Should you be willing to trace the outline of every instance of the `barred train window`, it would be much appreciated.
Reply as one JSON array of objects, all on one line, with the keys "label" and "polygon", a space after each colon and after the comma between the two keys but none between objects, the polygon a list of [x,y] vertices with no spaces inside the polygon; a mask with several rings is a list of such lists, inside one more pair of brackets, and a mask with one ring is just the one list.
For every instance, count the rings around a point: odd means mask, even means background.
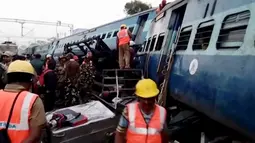
[{"label": "barred train window", "polygon": [[147,52],[150,44],[151,43],[151,39],[150,37],[146,45],[145,52]]},{"label": "barred train window", "polygon": [[149,51],[153,51],[153,50],[157,36],[156,34],[154,37],[153,35],[153,38],[151,42],[150,49]]},{"label": "barred train window", "polygon": [[106,33],[103,34],[101,39],[104,39],[106,37]]},{"label": "barred train window", "polygon": [[209,20],[211,21],[204,22],[199,25],[197,31],[193,45],[193,50],[206,50],[208,48],[210,41],[212,33],[214,26],[214,22],[213,20]]},{"label": "barred train window", "polygon": [[148,41],[145,41],[142,46],[143,47],[139,49],[138,52],[142,52],[144,49],[146,45],[146,42]]},{"label": "barred train window", "polygon": [[107,38],[110,38],[112,34],[112,32],[110,32],[107,34]]},{"label": "barred train window", "polygon": [[236,49],[240,48],[243,43],[246,31],[250,17],[250,11],[245,11],[243,12],[242,12],[230,15],[225,18],[222,24],[221,31],[220,29],[220,34],[218,38],[217,45],[217,49]]},{"label": "barred train window", "polygon": [[180,50],[186,50],[188,46],[189,41],[191,34],[192,30],[192,26],[187,27],[183,28],[182,28],[178,41],[176,49],[177,51]]},{"label": "barred train window", "polygon": [[164,39],[165,36],[163,32],[162,34],[159,35],[156,46],[155,51],[160,51],[161,50]]},{"label": "barred train window", "polygon": [[119,31],[120,30],[118,30],[114,32],[113,37],[116,37]]}]

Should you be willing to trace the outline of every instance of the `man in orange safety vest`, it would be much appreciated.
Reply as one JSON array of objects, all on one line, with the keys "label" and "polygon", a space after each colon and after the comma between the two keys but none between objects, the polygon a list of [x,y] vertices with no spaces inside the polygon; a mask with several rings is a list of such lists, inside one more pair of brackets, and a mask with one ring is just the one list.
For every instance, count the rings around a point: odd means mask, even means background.
[{"label": "man in orange safety vest", "polygon": [[162,107],[156,104],[155,105],[156,98],[159,93],[159,91],[156,84],[153,80],[149,79],[143,79],[138,82],[136,86],[136,90],[135,94],[138,96],[139,102],[130,103],[124,110],[119,122],[116,133],[115,138],[115,143],[168,143],[166,120],[166,110]]},{"label": "man in orange safety vest", "polygon": [[[16,60],[10,64],[7,71],[7,75],[8,83],[5,87],[4,90],[0,90],[0,110],[1,114],[0,119],[0,131],[2,132],[7,129],[7,134],[5,134],[5,139],[8,138],[9,142],[14,143],[32,143],[39,142],[42,131],[46,124],[46,118],[43,104],[39,96],[28,91],[32,85],[35,72],[33,67],[30,63],[26,61]],[[4,138],[1,136],[1,140]]]},{"label": "man in orange safety vest", "polygon": [[120,30],[117,34],[116,45],[118,49],[119,53],[119,65],[120,69],[126,68],[130,68],[130,52],[129,45],[132,38],[132,35],[130,31],[128,30],[126,25],[124,24],[122,24]]}]

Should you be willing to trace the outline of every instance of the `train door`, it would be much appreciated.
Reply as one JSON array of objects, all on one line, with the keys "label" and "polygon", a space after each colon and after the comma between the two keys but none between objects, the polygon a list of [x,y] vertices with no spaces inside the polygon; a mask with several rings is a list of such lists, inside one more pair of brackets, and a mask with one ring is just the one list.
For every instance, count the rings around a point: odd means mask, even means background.
[{"label": "train door", "polygon": [[149,14],[144,14],[146,15],[139,16],[137,23],[137,26],[136,31],[135,31],[133,36],[132,39],[135,43],[141,44],[143,42],[142,40],[144,39],[141,39],[142,37],[143,30],[146,22],[148,18]]},{"label": "train door", "polygon": [[169,19],[168,29],[168,33],[165,45],[161,53],[160,59],[158,65],[157,72],[160,76],[163,69],[167,63],[166,60],[168,57],[170,53],[170,50],[175,40],[178,35],[178,29],[181,28],[181,27],[183,20],[186,9],[187,4],[184,4],[178,8],[173,10],[171,16],[170,21]]}]

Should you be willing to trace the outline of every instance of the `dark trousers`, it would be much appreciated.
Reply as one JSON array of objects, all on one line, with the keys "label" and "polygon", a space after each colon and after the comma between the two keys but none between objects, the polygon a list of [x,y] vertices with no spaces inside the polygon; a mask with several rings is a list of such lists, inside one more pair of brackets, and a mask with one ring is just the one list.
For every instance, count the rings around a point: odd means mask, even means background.
[{"label": "dark trousers", "polygon": [[54,108],[56,97],[56,93],[54,92],[47,92],[49,93],[45,93],[44,100],[44,104],[45,112],[48,112],[53,110]]}]

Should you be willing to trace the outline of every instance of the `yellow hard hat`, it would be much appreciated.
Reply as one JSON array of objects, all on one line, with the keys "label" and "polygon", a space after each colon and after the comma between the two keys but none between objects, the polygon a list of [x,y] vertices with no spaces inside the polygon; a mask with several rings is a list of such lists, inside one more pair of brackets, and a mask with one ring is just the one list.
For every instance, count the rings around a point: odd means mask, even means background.
[{"label": "yellow hard hat", "polygon": [[128,26],[126,24],[122,24],[121,27],[122,29],[122,27],[126,28]]},{"label": "yellow hard hat", "polygon": [[17,60],[13,62],[9,65],[7,72],[7,74],[10,73],[14,73],[18,72],[22,73],[26,73],[30,74],[35,75],[35,71],[33,67],[30,63],[30,62],[19,60]]},{"label": "yellow hard hat", "polygon": [[136,89],[135,93],[138,97],[147,98],[151,98],[157,96],[159,93],[159,89],[158,89],[156,84],[153,80],[149,79],[143,79],[139,81],[138,82],[136,85]]}]

